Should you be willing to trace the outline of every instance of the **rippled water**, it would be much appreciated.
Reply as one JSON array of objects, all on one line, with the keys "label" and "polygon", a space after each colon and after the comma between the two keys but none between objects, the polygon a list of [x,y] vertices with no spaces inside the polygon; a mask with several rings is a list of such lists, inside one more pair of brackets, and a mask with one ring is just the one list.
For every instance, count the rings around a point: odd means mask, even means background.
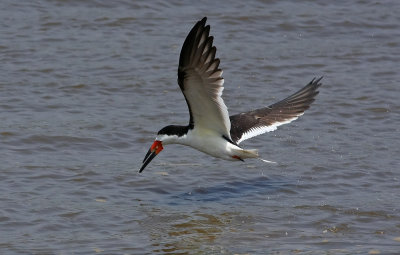
[{"label": "rippled water", "polygon": [[[399,140],[400,106],[399,97],[400,29],[399,2],[394,0],[377,3],[370,1],[236,1],[229,4],[212,1],[198,1],[189,5],[181,2],[87,1],[4,1],[0,3],[1,26],[0,31],[0,160],[0,254],[334,254],[395,254],[400,252],[400,144]],[[188,120],[187,108],[176,83],[177,62],[181,45],[190,28],[203,16],[207,16],[224,72],[225,84],[224,98],[231,114],[271,104],[302,87],[314,77],[324,75],[320,94],[310,110],[300,119],[273,132],[242,143],[247,148],[258,148],[263,158],[279,162],[275,166],[252,159],[242,163],[219,160],[183,146],[168,146],[141,175],[137,173],[144,155],[159,129],[168,124],[185,124]]]}]

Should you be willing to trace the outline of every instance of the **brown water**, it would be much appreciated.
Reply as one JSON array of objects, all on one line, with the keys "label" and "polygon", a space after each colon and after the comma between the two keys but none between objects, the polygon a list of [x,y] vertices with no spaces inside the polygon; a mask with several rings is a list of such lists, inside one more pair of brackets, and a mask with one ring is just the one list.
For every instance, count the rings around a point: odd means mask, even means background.
[{"label": "brown water", "polygon": [[[394,0],[377,3],[370,1],[236,1],[229,4],[212,1],[198,1],[188,5],[181,2],[87,1],[4,1],[0,2],[0,163],[0,254],[369,254],[400,254],[400,144],[399,139],[400,109],[400,2]],[[242,163],[219,160],[183,146],[170,145],[141,174],[137,173],[144,155],[159,129],[168,124],[185,124],[188,120],[187,108],[176,83],[177,62],[181,45],[190,28],[203,16],[207,16],[224,71],[225,85],[224,98],[231,114],[271,104],[302,87],[314,77],[324,75],[323,85],[315,103],[300,119],[273,132],[244,142],[244,148],[258,148],[263,158],[279,162],[275,166],[252,159]]]}]

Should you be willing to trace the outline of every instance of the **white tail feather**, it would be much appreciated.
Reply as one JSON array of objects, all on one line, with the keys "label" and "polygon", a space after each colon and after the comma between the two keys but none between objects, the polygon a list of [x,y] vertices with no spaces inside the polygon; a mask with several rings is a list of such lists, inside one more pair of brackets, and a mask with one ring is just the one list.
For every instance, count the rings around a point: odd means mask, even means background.
[{"label": "white tail feather", "polygon": [[277,162],[266,160],[261,158],[257,158],[260,160],[266,163],[275,164],[277,164]]},{"label": "white tail feather", "polygon": [[256,149],[251,149],[247,150],[242,150],[241,153],[241,157],[246,158],[258,158],[258,150]]}]

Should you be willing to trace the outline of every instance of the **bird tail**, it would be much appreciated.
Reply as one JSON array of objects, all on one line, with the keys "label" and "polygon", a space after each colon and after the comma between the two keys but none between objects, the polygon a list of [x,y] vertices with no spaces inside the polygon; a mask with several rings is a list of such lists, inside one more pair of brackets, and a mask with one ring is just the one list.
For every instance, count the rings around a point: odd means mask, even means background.
[{"label": "bird tail", "polygon": [[241,154],[240,158],[258,158],[259,154],[258,155],[258,150],[256,149],[251,149],[247,150],[242,150],[240,154]]},{"label": "bird tail", "polygon": [[243,159],[248,158],[257,158],[262,161],[266,163],[277,164],[276,162],[267,160],[260,158],[259,157],[258,150],[256,149],[243,149],[239,151],[238,150],[239,159],[243,161]]}]

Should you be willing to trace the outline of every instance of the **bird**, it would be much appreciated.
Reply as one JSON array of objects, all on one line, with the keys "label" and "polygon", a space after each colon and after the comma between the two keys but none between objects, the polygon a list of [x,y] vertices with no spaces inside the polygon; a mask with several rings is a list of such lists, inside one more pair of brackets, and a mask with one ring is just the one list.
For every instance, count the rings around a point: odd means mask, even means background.
[{"label": "bird", "polygon": [[244,140],[272,131],[276,130],[278,126],[289,123],[301,116],[310,106],[319,92],[318,88],[322,85],[321,81],[322,77],[313,79],[303,88],[286,98],[269,106],[230,116],[222,96],[224,85],[223,70],[219,67],[220,59],[216,57],[216,48],[213,44],[214,37],[210,35],[210,25],[206,25],[207,17],[206,16],[194,25],[184,41],[180,54],[177,81],[187,103],[190,117],[188,125],[168,125],[159,130],[153,143],[144,158],[139,173],[169,144],[177,144],[186,145],[217,158],[233,161],[243,161],[248,158],[259,158],[257,149],[245,149],[239,146]]}]

